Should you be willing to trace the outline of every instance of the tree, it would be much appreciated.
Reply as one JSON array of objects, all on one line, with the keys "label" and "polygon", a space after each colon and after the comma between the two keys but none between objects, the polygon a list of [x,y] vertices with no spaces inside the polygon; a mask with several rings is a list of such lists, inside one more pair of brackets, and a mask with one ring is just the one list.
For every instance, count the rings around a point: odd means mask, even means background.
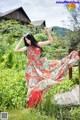
[{"label": "tree", "polygon": [[69,42],[71,48],[74,49],[80,49],[80,5],[78,5],[74,10],[70,11],[69,12],[71,16],[71,18],[69,18],[70,24],[70,25],[73,30],[72,34],[70,34],[70,41],[69,39],[70,44]]}]

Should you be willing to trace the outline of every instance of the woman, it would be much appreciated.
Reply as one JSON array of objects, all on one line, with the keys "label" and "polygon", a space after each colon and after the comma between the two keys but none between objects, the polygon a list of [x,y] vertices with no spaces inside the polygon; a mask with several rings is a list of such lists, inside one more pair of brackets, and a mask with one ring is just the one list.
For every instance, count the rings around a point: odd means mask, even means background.
[{"label": "woman", "polygon": [[[32,34],[27,34],[23,37],[21,39],[17,45],[15,49],[16,52],[20,52],[27,51],[27,55],[28,59],[27,68],[25,73],[28,90],[27,95],[28,104],[27,102],[26,107],[31,107],[36,106],[40,103],[42,96],[42,94],[46,93],[53,85],[63,81],[64,80],[64,76],[68,69],[69,68],[73,66],[77,63],[79,59],[78,52],[76,51],[71,52],[70,54],[61,60],[47,60],[46,58],[42,58],[40,57],[42,52],[42,46],[45,45],[49,44],[53,42],[53,39],[48,29],[46,28],[44,28],[45,32],[47,33],[48,39],[47,41],[43,42],[37,42],[33,36]],[[21,48],[20,47],[20,46],[23,41],[24,41],[25,45],[25,47]]]}]

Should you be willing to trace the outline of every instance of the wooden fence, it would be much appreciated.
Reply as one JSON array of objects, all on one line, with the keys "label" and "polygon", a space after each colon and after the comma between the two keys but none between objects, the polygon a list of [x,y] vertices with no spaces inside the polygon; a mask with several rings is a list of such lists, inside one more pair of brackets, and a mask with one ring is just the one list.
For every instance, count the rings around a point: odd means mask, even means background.
[{"label": "wooden fence", "polygon": [[[73,67],[78,66],[79,74],[79,81],[80,79],[80,59],[77,66],[76,64],[75,66]],[[69,79],[72,79],[72,68],[70,68],[69,71]],[[70,49],[68,51],[69,54],[73,51],[70,47]],[[80,49],[78,52],[79,58],[80,56]]]},{"label": "wooden fence", "polygon": [[[78,65],[78,69],[79,73],[78,71],[79,83],[79,105],[80,103],[80,59],[79,60],[78,64],[77,67]],[[69,71],[69,79],[72,79],[72,68],[70,68]],[[69,55],[72,51],[72,50],[71,47],[68,51]],[[80,50],[78,51],[79,59],[80,57]],[[76,66],[75,64],[74,68]]]}]

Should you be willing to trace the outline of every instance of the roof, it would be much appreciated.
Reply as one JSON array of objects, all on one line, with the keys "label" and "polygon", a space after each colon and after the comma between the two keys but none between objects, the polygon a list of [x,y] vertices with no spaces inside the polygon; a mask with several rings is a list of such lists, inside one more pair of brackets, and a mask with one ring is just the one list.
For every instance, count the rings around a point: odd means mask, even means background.
[{"label": "roof", "polygon": [[53,30],[53,27],[50,27],[47,29],[52,30]]},{"label": "roof", "polygon": [[3,17],[17,10],[21,10],[24,14],[29,20],[31,23],[31,21],[22,7],[18,7],[20,8],[16,8],[8,11],[4,13],[0,13],[0,16]]},{"label": "roof", "polygon": [[45,23],[45,20],[39,20],[37,21],[32,21],[31,24],[36,25],[42,25],[44,21]]},{"label": "roof", "polygon": [[0,12],[0,15],[1,17],[3,13]]}]

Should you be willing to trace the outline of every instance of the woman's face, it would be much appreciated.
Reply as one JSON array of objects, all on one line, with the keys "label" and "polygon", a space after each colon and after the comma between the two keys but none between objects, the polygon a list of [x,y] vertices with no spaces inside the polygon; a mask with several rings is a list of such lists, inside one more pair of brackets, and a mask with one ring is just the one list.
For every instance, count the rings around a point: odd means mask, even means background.
[{"label": "woman's face", "polygon": [[26,42],[30,45],[31,45],[31,41],[29,39],[25,38]]}]

